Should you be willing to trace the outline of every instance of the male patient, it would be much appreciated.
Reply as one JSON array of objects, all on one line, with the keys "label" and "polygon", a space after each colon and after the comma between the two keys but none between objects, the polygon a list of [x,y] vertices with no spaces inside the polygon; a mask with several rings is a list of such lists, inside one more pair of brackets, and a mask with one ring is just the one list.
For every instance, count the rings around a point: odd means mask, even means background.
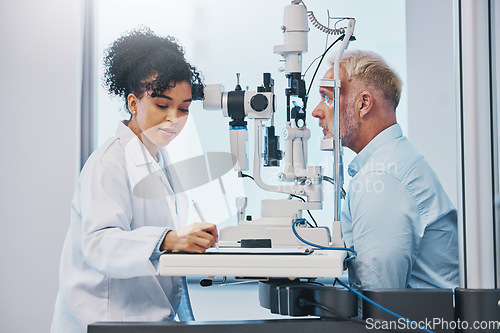
[{"label": "male patient", "polygon": [[[414,145],[404,136],[396,118],[396,110],[401,96],[401,79],[377,54],[363,51],[345,52],[340,62],[340,137],[343,145],[358,153],[349,166],[347,171],[352,178],[342,211],[342,233],[347,246],[357,251],[357,258],[349,262],[348,270],[350,285],[358,289],[381,288],[455,288],[459,283],[457,224],[456,211],[427,161]],[[318,119],[326,137],[333,137],[333,88],[321,86],[320,91],[321,101],[311,114]],[[333,65],[323,78],[334,79]]]}]

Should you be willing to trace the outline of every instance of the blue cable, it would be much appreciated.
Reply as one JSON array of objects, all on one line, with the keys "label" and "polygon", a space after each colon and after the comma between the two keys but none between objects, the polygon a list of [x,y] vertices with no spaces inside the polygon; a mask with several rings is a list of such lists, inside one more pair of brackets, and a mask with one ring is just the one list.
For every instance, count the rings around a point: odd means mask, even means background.
[{"label": "blue cable", "polygon": [[328,247],[312,243],[302,238],[297,232],[295,226],[298,224],[305,224],[306,220],[302,218],[295,221],[292,225],[292,230],[295,235],[299,240],[308,245],[322,249],[329,250],[338,250],[349,251],[353,253],[354,255],[343,260],[346,262],[355,259],[357,255],[356,251],[352,249],[343,247]]},{"label": "blue cable", "polygon": [[[422,330],[429,333],[434,333],[434,332],[425,328],[420,326],[418,323],[405,318],[378,304],[349,286],[343,283],[340,279],[336,278],[336,281],[344,287],[363,299],[384,311],[393,316],[402,319],[411,324],[416,324],[417,327]],[[357,254],[355,250],[349,248],[335,247],[329,247],[323,246],[309,242],[302,238],[297,232],[295,226],[298,224],[305,224],[306,220],[302,218],[295,221],[292,225],[292,230],[295,235],[298,239],[304,243],[321,249],[332,250],[343,250],[353,252],[354,256],[344,259],[345,262],[356,258]]]},{"label": "blue cable", "polygon": [[434,332],[425,328],[421,326],[416,322],[410,320],[380,305],[354,289],[342,282],[340,279],[336,278],[336,281],[344,287],[363,299],[382,310],[391,315],[397,318],[403,319],[404,320],[408,323],[412,324],[416,324],[417,327],[422,330],[429,333],[434,333]]}]

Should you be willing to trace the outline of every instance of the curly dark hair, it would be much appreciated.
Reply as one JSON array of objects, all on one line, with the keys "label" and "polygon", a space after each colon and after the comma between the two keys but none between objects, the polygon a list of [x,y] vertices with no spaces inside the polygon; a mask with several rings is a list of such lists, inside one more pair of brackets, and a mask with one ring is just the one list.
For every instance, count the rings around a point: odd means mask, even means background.
[{"label": "curly dark hair", "polygon": [[127,96],[131,93],[135,94],[138,98],[142,98],[144,92],[151,90],[153,94],[160,94],[167,89],[174,87],[177,82],[187,81],[191,83],[193,100],[203,99],[203,86],[201,74],[195,68],[186,61],[183,49],[172,36],[161,37],[154,34],[149,28],[143,27],[134,30],[114,41],[107,50],[104,58],[105,72],[103,80],[105,86],[110,93],[123,97],[128,111]]}]

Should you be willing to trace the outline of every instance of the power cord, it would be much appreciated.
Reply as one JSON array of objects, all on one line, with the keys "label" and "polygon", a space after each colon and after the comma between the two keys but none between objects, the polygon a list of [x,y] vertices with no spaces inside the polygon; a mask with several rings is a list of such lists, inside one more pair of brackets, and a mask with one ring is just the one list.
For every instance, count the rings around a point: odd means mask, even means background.
[{"label": "power cord", "polygon": [[[311,210],[307,210],[307,212],[314,224],[314,226],[312,226],[307,220],[306,223],[311,227],[318,227],[318,225],[316,221],[312,215],[310,211]],[[292,197],[294,197],[299,199],[305,202],[305,199],[297,195],[291,194],[289,195]]]},{"label": "power cord", "polygon": [[252,179],[254,181],[255,181],[254,177],[250,176],[252,175],[244,174],[244,173],[240,171],[239,173],[240,177],[244,178],[246,177]]},{"label": "power cord", "polygon": [[[312,227],[318,227],[318,225],[316,221],[309,210],[307,210],[307,212],[314,224],[314,226],[310,224],[310,223],[306,221],[309,226]],[[246,174],[242,172],[239,172],[239,176],[243,178],[249,178],[255,181],[255,179],[250,175]],[[305,199],[297,195],[291,194],[289,195],[292,197],[294,197],[299,199],[305,202]]]},{"label": "power cord", "polygon": [[349,318],[346,318],[338,313],[334,310],[322,304],[311,301],[304,298],[298,298],[297,303],[299,307],[313,306],[321,309],[333,315],[338,318],[346,319],[347,320]]},{"label": "power cord", "polygon": [[343,40],[343,39],[345,36],[345,34],[339,37],[325,50],[321,56],[320,60],[318,64],[310,82],[308,90],[306,95],[306,99],[308,97],[312,86],[312,84],[316,75],[325,56],[328,52],[338,41]]},{"label": "power cord", "polygon": [[337,318],[345,320],[354,323],[363,325],[367,325],[366,321],[365,321],[361,319],[356,319],[345,317],[339,314],[334,310],[331,308],[319,303],[308,300],[303,298],[299,298],[298,301],[298,306],[300,307],[311,306],[319,308],[333,315]]},{"label": "power cord", "polygon": [[[323,180],[324,180],[332,184],[333,185],[335,185],[335,183],[334,179],[328,176],[323,176]],[[344,200],[346,196],[346,192],[342,186],[340,187],[341,193],[341,195]]]},{"label": "power cord", "polygon": [[413,326],[414,325],[420,329],[426,332],[430,333],[434,333],[434,332],[423,327],[416,322],[410,320],[390,310],[375,302],[356,290],[344,283],[339,279],[337,278],[335,281],[342,285],[345,288],[352,292],[366,301],[377,307],[387,313],[397,318],[405,320],[405,322],[409,323]]},{"label": "power cord", "polygon": [[[379,308],[385,312],[397,318],[402,319],[413,326],[414,325],[420,329],[426,332],[430,333],[434,333],[434,332],[423,327],[416,322],[410,320],[384,307],[370,299],[341,281],[339,278],[335,279],[335,283],[337,282],[345,288],[375,306]],[[322,304],[308,300],[303,298],[299,298],[297,302],[299,307],[313,306],[321,309],[335,316],[335,317],[347,320],[360,324],[366,325],[366,321],[361,319],[357,320],[347,318],[341,315],[333,309]]]},{"label": "power cord", "polygon": [[301,224],[305,224],[307,220],[303,219],[299,219],[295,221],[294,221],[292,225],[292,230],[295,236],[301,241],[306,244],[320,249],[329,250],[338,250],[347,251],[353,253],[353,256],[347,257],[349,258],[344,259],[344,263],[345,262],[355,259],[357,255],[357,253],[354,249],[343,247],[329,247],[316,244],[308,241],[303,238],[297,233],[296,229],[296,225]]}]

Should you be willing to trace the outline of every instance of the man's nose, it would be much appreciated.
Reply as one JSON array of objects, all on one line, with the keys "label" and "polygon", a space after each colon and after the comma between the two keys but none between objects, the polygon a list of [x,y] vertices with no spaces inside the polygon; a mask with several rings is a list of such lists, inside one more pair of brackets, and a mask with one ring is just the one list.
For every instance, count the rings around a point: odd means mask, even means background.
[{"label": "man's nose", "polygon": [[324,117],[324,112],[320,102],[313,111],[312,114],[312,116],[319,119],[323,119]]}]

